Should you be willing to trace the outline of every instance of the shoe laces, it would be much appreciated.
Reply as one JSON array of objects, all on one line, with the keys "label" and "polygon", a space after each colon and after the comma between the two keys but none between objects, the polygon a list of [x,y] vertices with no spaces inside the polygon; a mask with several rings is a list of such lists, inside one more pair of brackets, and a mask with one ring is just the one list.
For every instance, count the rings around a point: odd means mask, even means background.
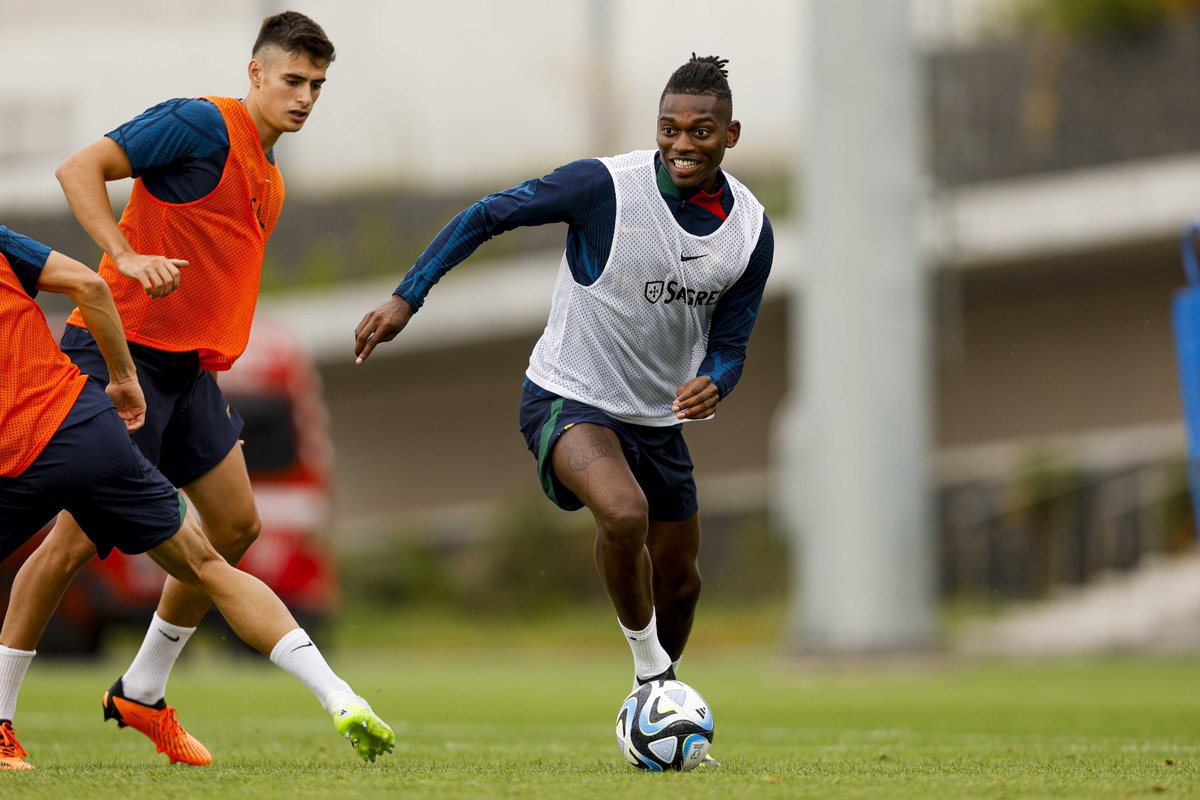
[{"label": "shoe laces", "polygon": [[11,725],[6,723],[0,726],[0,758],[15,758],[28,756],[28,752],[23,748],[17,740]]},{"label": "shoe laces", "polygon": [[176,714],[175,709],[168,705],[157,717],[154,723],[161,738],[165,740],[169,738],[172,740],[177,740],[185,738],[186,734],[182,727],[179,723]]}]

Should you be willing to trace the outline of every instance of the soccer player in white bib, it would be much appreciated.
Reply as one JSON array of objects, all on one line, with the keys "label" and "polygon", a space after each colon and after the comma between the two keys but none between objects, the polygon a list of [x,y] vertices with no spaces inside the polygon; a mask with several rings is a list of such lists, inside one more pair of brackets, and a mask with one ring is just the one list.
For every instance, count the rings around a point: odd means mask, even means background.
[{"label": "soccer player in white bib", "polygon": [[563,509],[589,508],[598,524],[595,551],[598,570],[633,654],[636,681],[674,677],[691,629],[702,580],[697,567],[700,527],[692,461],[682,436],[683,421],[709,419],[738,382],[773,255],[773,234],[762,206],[748,189],[720,168],[726,150],[737,144],[742,126],[734,118],[725,59],[694,56],[668,79],[657,110],[657,149],[598,159],[584,159],[481,200],[456,216],[429,245],[389,299],[365,316],[355,331],[358,362],[403,330],[440,277],[493,236],[518,227],[565,221],[569,228],[547,326],[530,359],[523,388],[520,423],[546,495]]}]

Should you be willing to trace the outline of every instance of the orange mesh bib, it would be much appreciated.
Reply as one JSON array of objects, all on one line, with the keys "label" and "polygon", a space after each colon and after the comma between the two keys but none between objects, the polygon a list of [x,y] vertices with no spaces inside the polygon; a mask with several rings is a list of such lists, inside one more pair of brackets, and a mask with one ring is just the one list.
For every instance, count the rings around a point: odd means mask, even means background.
[{"label": "orange mesh bib", "polygon": [[24,290],[7,260],[0,254],[0,319],[6,342],[0,350],[0,477],[19,476],[41,453],[70,411],[87,380],[54,341],[41,308]]},{"label": "orange mesh bib", "polygon": [[[238,99],[205,97],[219,108],[227,127],[231,148],[220,181],[212,192],[199,200],[182,204],[167,203],[153,197],[138,178],[119,224],[135,252],[146,255],[160,255],[187,260],[190,265],[182,270],[180,288],[166,298],[150,299],[137,281],[121,275],[107,253],[103,256],[99,271],[112,290],[128,341],[167,351],[199,351],[201,369],[227,370],[245,349],[256,306],[265,246],[281,211],[285,193],[281,172],[266,159],[255,123]],[[67,322],[84,326],[77,309]]]}]

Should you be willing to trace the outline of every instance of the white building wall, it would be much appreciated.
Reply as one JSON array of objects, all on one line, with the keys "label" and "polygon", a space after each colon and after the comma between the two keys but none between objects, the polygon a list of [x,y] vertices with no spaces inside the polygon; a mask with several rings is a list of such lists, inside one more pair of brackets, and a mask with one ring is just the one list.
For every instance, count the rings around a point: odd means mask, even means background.
[{"label": "white building wall", "polygon": [[[318,109],[301,135],[283,139],[278,150],[292,190],[327,195],[363,185],[497,187],[545,172],[576,157],[652,146],[657,99],[668,74],[694,52],[729,57],[736,115],[745,123],[742,144],[729,160],[732,171],[790,166],[798,127],[803,5],[799,0],[761,0],[733,5],[719,0],[692,0],[686,4],[641,0],[445,0],[438,2],[367,0],[125,0],[118,4],[79,0],[0,0],[0,28],[9,78],[0,84],[0,209],[65,209],[52,172],[63,157],[153,104],[169,97],[215,93],[241,96],[249,53],[261,17],[290,5],[323,24],[339,51]],[[917,25],[934,39],[961,27],[983,0],[920,0]],[[607,145],[598,138],[593,87],[606,68],[613,122]],[[612,41],[595,56],[596,13],[608,13]]]},{"label": "white building wall", "polygon": [[115,5],[75,0],[0,0],[0,37],[3,41],[8,78],[0,86],[0,211],[67,208],[52,173],[62,159],[150,105],[167,98],[218,92],[242,93],[247,55],[260,17],[254,4],[232,0],[173,0],[166,2],[127,0]]},{"label": "white building wall", "polygon": [[[748,131],[745,162],[768,163],[787,146],[796,112],[795,45],[800,24],[797,4],[779,0],[758,3],[735,13],[714,0],[674,4],[611,0],[613,41],[607,63],[597,64],[589,40],[590,3],[553,0],[390,2],[311,0],[294,5],[321,23],[339,50],[316,113],[300,135],[285,137],[278,149],[292,190],[329,194],[358,186],[486,186],[548,171],[562,162],[594,153],[590,84],[597,69],[609,69],[617,124],[612,149],[651,146],[657,97],[669,73],[694,51],[728,56],[738,112]],[[0,22],[11,78],[0,86],[0,208],[55,208],[62,203],[52,172],[61,159],[162,98],[213,93],[241,96],[246,86],[245,68],[259,19],[281,5],[225,0],[135,1],[115,5],[76,0],[0,0]]]}]

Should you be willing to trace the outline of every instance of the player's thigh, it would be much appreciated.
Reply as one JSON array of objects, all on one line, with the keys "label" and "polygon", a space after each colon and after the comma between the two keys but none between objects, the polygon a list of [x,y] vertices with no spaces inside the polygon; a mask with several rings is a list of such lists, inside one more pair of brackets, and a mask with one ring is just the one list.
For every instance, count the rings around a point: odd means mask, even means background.
[{"label": "player's thigh", "polygon": [[40,492],[29,481],[19,478],[0,478],[0,561],[4,560],[54,518],[57,511],[55,500]]},{"label": "player's thigh", "polygon": [[50,531],[38,550],[39,554],[56,562],[64,573],[76,574],[97,552],[96,547],[71,513],[65,510],[58,514]]},{"label": "player's thigh", "polygon": [[73,462],[60,490],[64,498],[63,506],[70,516],[62,516],[47,544],[54,544],[55,537],[62,536],[62,546],[78,553],[80,532],[85,534],[102,558],[114,548],[128,554],[143,553],[177,531],[182,520],[183,504],[175,487],[153,466],[133,443],[115,409],[111,408],[69,431],[78,442]]},{"label": "player's thigh", "polygon": [[697,564],[701,539],[699,513],[682,520],[674,521],[653,520],[649,523],[647,546],[652,562],[656,579],[660,578],[669,582],[680,582],[690,580],[699,573]]},{"label": "player's thigh", "polygon": [[602,425],[584,423],[572,426],[559,437],[552,454],[552,465],[555,477],[595,513],[617,514],[623,511],[637,511],[645,515],[646,500],[629,466],[619,438],[614,430]]},{"label": "player's thigh", "polygon": [[[229,472],[227,463],[233,450],[237,449],[244,425],[242,419],[224,396],[211,373],[199,370],[180,391],[171,414],[170,420],[163,432],[159,468],[172,483],[185,489],[216,470],[219,477]],[[240,486],[229,485],[232,490],[241,490]],[[248,479],[242,482],[248,486]],[[244,461],[241,467],[244,473]]]},{"label": "player's thigh", "polygon": [[[635,440],[638,456],[635,471],[636,478],[647,498],[650,519],[654,521],[687,521],[698,513],[698,498],[694,475],[694,465],[682,433],[682,425],[659,428],[636,428],[632,435]],[[689,526],[683,524],[681,531]],[[670,530],[672,526],[668,525],[664,528]]]},{"label": "player's thigh", "polygon": [[235,442],[228,454],[213,468],[182,488],[203,521],[204,532],[216,543],[228,538],[236,538],[257,527],[258,515],[241,444]]}]

